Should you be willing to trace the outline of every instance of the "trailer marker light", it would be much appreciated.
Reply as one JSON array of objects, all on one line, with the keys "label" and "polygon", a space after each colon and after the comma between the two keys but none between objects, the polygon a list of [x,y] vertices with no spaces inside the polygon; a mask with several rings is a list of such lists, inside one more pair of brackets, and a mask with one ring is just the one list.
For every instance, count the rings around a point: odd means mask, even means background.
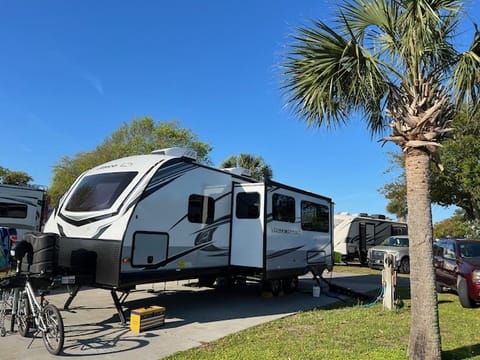
[{"label": "trailer marker light", "polygon": [[126,264],[126,263],[130,263],[131,261],[132,260],[128,257],[124,257],[122,260],[122,262]]}]

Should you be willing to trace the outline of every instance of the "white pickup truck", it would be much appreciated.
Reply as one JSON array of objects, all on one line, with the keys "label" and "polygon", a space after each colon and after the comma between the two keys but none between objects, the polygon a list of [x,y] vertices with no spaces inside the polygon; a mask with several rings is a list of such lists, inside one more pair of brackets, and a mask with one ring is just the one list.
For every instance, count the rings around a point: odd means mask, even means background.
[{"label": "white pickup truck", "polygon": [[386,252],[395,256],[396,269],[401,273],[407,274],[410,272],[409,255],[409,241],[407,235],[397,235],[386,238],[380,245],[369,248],[367,259],[370,268],[384,269],[384,256]]}]

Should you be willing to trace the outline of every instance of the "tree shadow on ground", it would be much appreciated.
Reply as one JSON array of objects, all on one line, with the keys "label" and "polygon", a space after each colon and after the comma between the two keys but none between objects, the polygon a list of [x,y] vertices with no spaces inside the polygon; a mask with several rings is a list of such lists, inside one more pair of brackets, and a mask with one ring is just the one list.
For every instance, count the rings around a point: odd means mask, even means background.
[{"label": "tree shadow on ground", "polygon": [[469,359],[475,356],[476,356],[480,355],[480,344],[473,344],[475,345],[471,345],[460,347],[455,349],[444,351],[442,353],[442,359],[447,360],[456,360]]}]

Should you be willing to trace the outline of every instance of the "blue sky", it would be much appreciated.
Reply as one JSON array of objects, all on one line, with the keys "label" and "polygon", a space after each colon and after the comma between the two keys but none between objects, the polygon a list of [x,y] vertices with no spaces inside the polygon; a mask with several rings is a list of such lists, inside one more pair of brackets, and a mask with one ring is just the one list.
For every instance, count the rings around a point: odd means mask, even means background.
[{"label": "blue sky", "polygon": [[[0,145],[0,166],[29,173],[37,184],[50,185],[53,167],[64,156],[73,156],[79,152],[92,150],[123,123],[148,115],[158,121],[178,121],[181,127],[188,128],[214,148],[210,155],[215,167],[229,156],[243,152],[261,156],[273,168],[274,180],[334,198],[336,211],[385,213],[386,200],[377,190],[393,178],[384,172],[390,167],[388,153],[396,148],[392,145],[381,146],[366,130],[362,120],[354,117],[347,127],[328,130],[308,128],[285,107],[285,99],[282,94],[279,67],[298,26],[309,24],[311,19],[330,20],[337,1],[294,0],[212,0],[66,1],[0,0],[0,117],[3,139]],[[453,211],[434,207],[434,222],[448,217]],[[479,20],[474,1],[468,4],[470,21]]]}]

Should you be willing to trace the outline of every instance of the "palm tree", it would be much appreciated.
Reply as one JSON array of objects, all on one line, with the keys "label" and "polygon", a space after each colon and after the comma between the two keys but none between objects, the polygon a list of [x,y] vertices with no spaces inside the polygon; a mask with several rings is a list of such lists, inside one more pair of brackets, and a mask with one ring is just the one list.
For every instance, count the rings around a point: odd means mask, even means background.
[{"label": "palm tree", "polygon": [[345,0],[338,8],[333,27],[321,21],[313,22],[311,26],[299,28],[285,61],[283,72],[287,102],[308,125],[316,127],[342,125],[355,113],[362,113],[372,134],[379,134],[388,126],[392,132],[382,141],[391,141],[400,146],[405,155],[405,166],[411,258],[411,322],[408,350],[411,359],[441,359],[441,342],[438,315],[437,296],[434,285],[434,271],[432,263],[432,224],[430,191],[430,164],[442,139],[450,131],[449,124],[456,107],[466,103],[477,108],[480,85],[480,34],[477,28],[470,48],[463,52],[456,50],[453,44],[463,9],[461,0]]},{"label": "palm tree", "polygon": [[238,167],[242,167],[246,169],[250,170],[251,176],[255,179],[260,181],[267,180],[272,178],[273,174],[271,167],[265,163],[262,157],[252,155],[250,154],[242,153],[237,156],[232,155],[221,163],[220,167],[223,168]]}]

